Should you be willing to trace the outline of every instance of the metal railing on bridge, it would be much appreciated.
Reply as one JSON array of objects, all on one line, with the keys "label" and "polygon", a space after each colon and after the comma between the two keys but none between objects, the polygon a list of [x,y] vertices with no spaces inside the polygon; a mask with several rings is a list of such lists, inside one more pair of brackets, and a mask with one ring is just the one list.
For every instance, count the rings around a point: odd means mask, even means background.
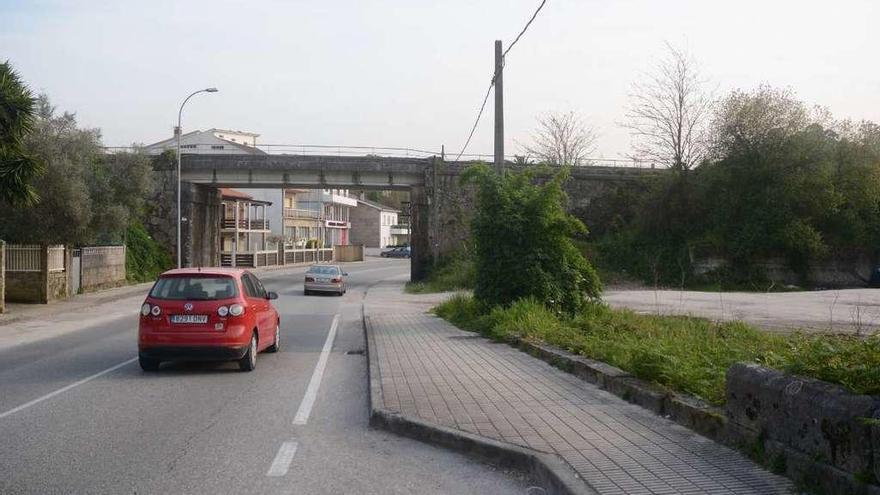
[{"label": "metal railing on bridge", "polygon": [[[371,156],[395,158],[418,158],[422,159],[445,156],[443,151],[403,147],[375,146],[324,145],[312,144],[271,144],[257,144],[255,148],[264,153],[275,155],[332,156],[358,156],[367,157]],[[653,169],[660,169],[664,168],[662,164],[656,164],[652,161],[629,158],[618,158],[586,157],[576,166],[581,167],[597,166],[603,167]],[[494,159],[494,155],[482,153],[464,153],[459,158],[460,162],[484,161],[491,163]],[[505,161],[511,164],[536,165],[537,161],[533,156],[515,155],[505,155]],[[145,150],[141,147],[132,147],[103,147],[105,153],[134,152]],[[211,149],[211,145],[216,143],[186,143],[200,147],[205,147],[205,154],[225,154]],[[198,151],[187,150],[182,150],[183,154],[191,153],[202,154]],[[445,158],[449,159],[458,154],[446,154]]]}]

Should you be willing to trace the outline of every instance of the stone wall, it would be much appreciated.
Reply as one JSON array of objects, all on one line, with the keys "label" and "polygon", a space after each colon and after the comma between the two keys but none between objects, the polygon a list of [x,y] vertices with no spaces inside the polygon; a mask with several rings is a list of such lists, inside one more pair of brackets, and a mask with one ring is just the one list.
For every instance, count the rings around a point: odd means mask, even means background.
[{"label": "stone wall", "polygon": [[[426,171],[426,189],[430,198],[430,245],[433,259],[438,259],[459,249],[466,243],[470,233],[470,220],[475,204],[476,192],[474,186],[464,186],[459,183],[463,166],[435,160],[434,166]],[[571,175],[563,186],[568,198],[568,210],[587,224],[606,222],[617,212],[612,211],[620,201],[626,201],[627,197],[643,193],[652,178],[663,172],[657,170],[596,167],[578,167],[571,170]]]},{"label": "stone wall", "polygon": [[729,369],[727,376],[727,402],[725,407],[729,440],[753,451],[764,452],[765,460],[775,469],[819,492],[839,494],[860,493],[880,493],[880,487],[876,486],[880,477],[880,398],[853,394],[839,386],[817,380],[789,375],[752,364],[736,364]]},{"label": "stone wall", "polygon": [[349,262],[364,261],[364,246],[359,244],[357,245],[335,245],[333,248],[333,257],[335,262]]},{"label": "stone wall", "polygon": [[183,233],[183,267],[189,267],[200,266],[205,267],[220,266],[222,199],[219,189],[207,186],[185,183],[182,185],[183,215],[186,220],[182,225]]},{"label": "stone wall", "polygon": [[28,303],[41,303],[44,299],[44,284],[41,272],[5,272],[5,299],[7,302]]},{"label": "stone wall", "polygon": [[81,291],[90,292],[120,286],[126,284],[125,248],[121,246],[108,246],[104,247],[86,247],[81,249]]},{"label": "stone wall", "polygon": [[350,219],[351,227],[349,233],[349,241],[353,244],[360,244],[370,248],[376,248],[380,247],[381,237],[381,211],[371,207],[363,205],[360,205],[350,210]]},{"label": "stone wall", "polygon": [[70,260],[67,251],[63,250],[63,270],[60,266],[58,271],[49,271],[49,247],[43,244],[39,251],[40,262],[37,271],[4,271],[4,299],[8,302],[12,302],[44,304],[61,299],[66,299],[69,295],[69,276]]},{"label": "stone wall", "polygon": [[5,313],[5,242],[0,239],[0,314]]},{"label": "stone wall", "polygon": [[147,211],[145,227],[148,232],[159,245],[167,248],[176,261],[176,182],[176,163],[171,153],[157,157],[153,160],[154,182],[153,191],[146,205]]},{"label": "stone wall", "polygon": [[[869,283],[874,265],[872,256],[866,252],[837,252],[830,258],[816,261],[810,264],[807,271],[806,280],[802,275],[791,269],[783,258],[770,258],[756,264],[757,268],[762,271],[768,280],[784,285],[791,285],[830,288],[863,287]],[[725,266],[726,260],[717,256],[704,256],[692,260],[694,273],[698,275],[706,275]]]}]

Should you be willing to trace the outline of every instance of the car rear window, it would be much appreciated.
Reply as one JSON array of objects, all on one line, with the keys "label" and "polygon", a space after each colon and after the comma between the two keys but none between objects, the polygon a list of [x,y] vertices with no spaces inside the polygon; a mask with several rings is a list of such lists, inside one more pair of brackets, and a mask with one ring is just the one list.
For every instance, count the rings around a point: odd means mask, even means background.
[{"label": "car rear window", "polygon": [[312,266],[308,271],[308,273],[314,274],[337,275],[339,272],[336,267],[328,266]]},{"label": "car rear window", "polygon": [[156,283],[150,293],[151,297],[159,299],[176,300],[212,300],[232,298],[238,294],[234,278],[221,276],[174,276],[160,278]]}]

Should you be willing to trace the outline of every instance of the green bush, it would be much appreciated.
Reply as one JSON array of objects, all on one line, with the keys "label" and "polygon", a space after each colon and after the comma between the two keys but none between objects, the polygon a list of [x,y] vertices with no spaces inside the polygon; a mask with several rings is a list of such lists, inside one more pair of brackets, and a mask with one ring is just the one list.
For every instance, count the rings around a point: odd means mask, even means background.
[{"label": "green bush", "polygon": [[566,198],[561,185],[567,178],[567,168],[540,184],[533,172],[507,172],[498,174],[483,163],[467,168],[462,177],[463,184],[475,184],[477,188],[477,205],[471,225],[476,269],[474,296],[484,307],[507,306],[520,299],[532,298],[557,310],[574,313],[590,298],[597,298],[601,291],[601,284],[594,269],[572,242],[573,235],[586,235],[586,226],[565,211]]},{"label": "green bush", "polygon": [[462,251],[447,257],[431,268],[425,280],[421,282],[411,282],[406,285],[406,292],[411,293],[432,293],[471,289],[475,286],[476,269],[473,258],[466,252]]},{"label": "green bush", "polygon": [[749,362],[842,385],[855,393],[880,394],[880,337],[863,338],[812,334],[783,335],[764,332],[741,322],[716,323],[702,318],[671,316],[640,315],[628,310],[617,310],[598,303],[586,304],[574,318],[552,310],[533,299],[520,300],[507,307],[496,307],[486,311],[471,295],[459,294],[436,308],[436,313],[457,326],[500,340],[513,336],[536,342],[545,342],[578,354],[614,365],[640,378],[702,398],[716,405],[724,404],[726,371],[736,362]]},{"label": "green bush", "polygon": [[159,274],[173,267],[173,262],[170,254],[166,251],[153,239],[149,235],[141,224],[133,224],[128,227],[126,234],[126,276],[129,282],[145,282],[155,280]]}]

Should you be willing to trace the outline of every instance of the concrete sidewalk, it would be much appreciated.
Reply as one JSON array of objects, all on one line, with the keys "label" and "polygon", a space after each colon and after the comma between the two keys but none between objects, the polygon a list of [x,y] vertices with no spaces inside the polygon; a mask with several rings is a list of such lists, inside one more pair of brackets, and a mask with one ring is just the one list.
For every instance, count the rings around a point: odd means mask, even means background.
[{"label": "concrete sidewalk", "polygon": [[557,456],[585,482],[582,493],[618,494],[785,494],[794,492],[790,481],[769,473],[735,451],[722,446],[515,349],[460,330],[425,311],[438,300],[437,296],[412,296],[401,293],[401,283],[388,283],[370,289],[364,304],[371,369],[378,372],[370,381],[381,390],[372,396],[381,403],[371,406],[422,422]]}]

